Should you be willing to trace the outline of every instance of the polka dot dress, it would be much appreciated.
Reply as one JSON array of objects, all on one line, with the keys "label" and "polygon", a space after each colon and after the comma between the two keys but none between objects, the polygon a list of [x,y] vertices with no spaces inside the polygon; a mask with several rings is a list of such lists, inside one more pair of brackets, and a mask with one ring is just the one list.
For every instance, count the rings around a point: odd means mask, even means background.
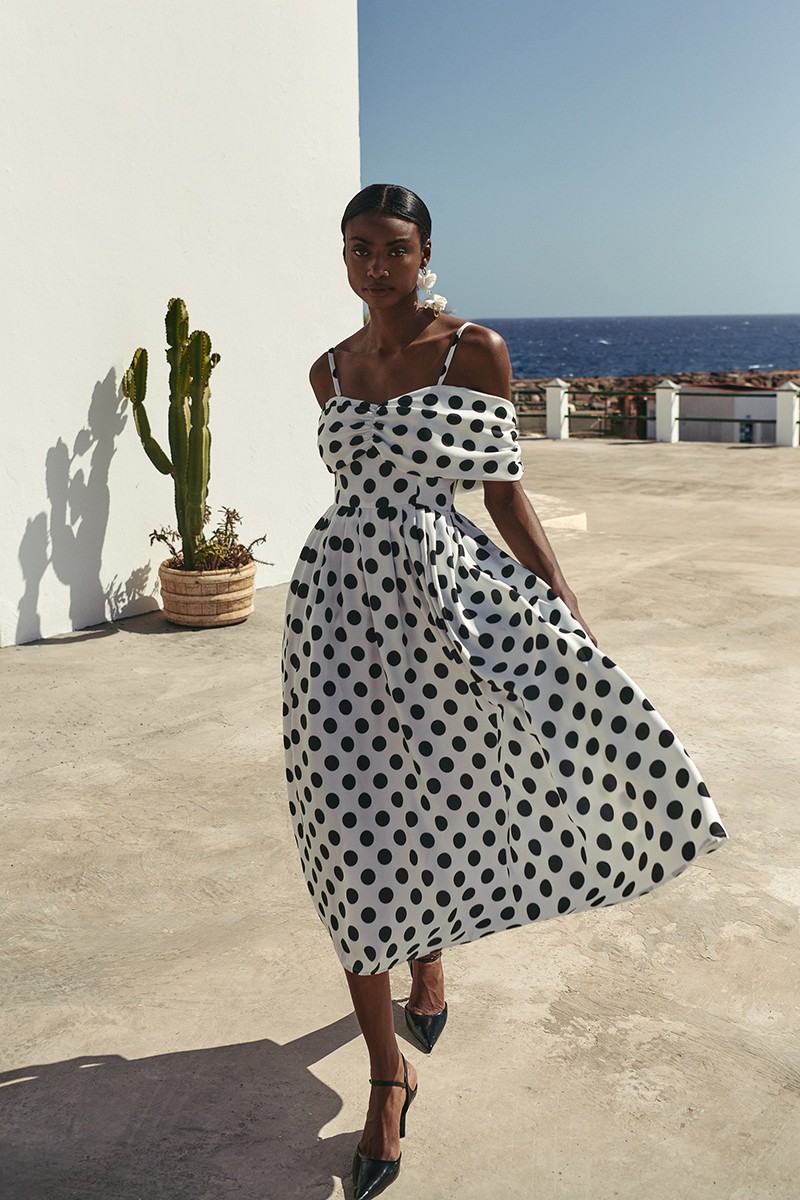
[{"label": "polka dot dress", "polygon": [[727,835],[695,765],[668,725],[625,672],[591,643],[558,596],[457,510],[457,489],[488,479],[515,480],[523,475],[512,406],[498,397],[443,382],[463,327],[455,336],[439,382],[375,405],[340,395],[339,385],[319,416],[319,452],[336,479],[335,499],[308,534],[289,587],[282,651],[284,743],[291,818],[307,887],[344,967],[355,973],[380,973],[415,956],[546,918],[616,903],[651,890],[721,843]]}]

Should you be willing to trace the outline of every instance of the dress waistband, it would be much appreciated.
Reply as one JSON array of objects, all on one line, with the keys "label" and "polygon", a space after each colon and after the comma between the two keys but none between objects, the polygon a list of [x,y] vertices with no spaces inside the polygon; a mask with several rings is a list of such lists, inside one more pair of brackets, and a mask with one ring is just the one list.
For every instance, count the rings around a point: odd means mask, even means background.
[{"label": "dress waistband", "polygon": [[415,500],[398,501],[393,499],[378,498],[370,503],[359,502],[346,504],[334,503],[333,508],[335,515],[340,516],[353,515],[360,512],[375,512],[388,515],[399,509],[411,509],[435,512],[449,512],[455,510],[455,504],[433,504]]},{"label": "dress waistband", "polygon": [[453,509],[456,489],[456,480],[429,478],[408,474],[404,476],[396,471],[384,476],[378,471],[371,475],[365,470],[355,473],[349,479],[343,472],[339,475],[332,503],[341,509],[342,514],[358,510],[383,511],[408,510],[449,511]]}]

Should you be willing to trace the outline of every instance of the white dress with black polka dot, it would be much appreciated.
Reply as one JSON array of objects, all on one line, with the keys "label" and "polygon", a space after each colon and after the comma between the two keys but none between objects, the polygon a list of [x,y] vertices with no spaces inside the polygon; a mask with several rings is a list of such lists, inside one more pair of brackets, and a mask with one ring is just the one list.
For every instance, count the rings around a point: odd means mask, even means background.
[{"label": "white dress with black polka dot", "polygon": [[487,479],[514,480],[523,474],[512,406],[502,398],[443,382],[463,326],[454,337],[439,383],[375,404],[340,395],[339,385],[319,416],[319,452],[336,479],[335,500],[316,522],[301,553],[288,592],[282,654],[285,753],[291,818],[307,886],[344,967],[355,973],[377,973],[424,953],[553,916],[612,904],[648,892],[718,845],[727,835],[694,763],[666,723],[624,671],[594,646],[550,587],[498,546],[453,506],[457,488]]}]

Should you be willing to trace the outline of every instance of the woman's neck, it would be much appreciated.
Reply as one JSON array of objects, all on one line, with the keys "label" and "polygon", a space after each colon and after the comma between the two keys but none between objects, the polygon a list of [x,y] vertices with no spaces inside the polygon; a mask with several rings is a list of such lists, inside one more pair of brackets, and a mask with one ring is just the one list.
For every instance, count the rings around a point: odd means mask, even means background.
[{"label": "woman's neck", "polygon": [[410,295],[408,299],[400,302],[389,310],[370,309],[370,319],[365,328],[365,343],[378,352],[390,352],[409,345],[436,319],[430,310],[423,309],[418,306],[415,295]]}]

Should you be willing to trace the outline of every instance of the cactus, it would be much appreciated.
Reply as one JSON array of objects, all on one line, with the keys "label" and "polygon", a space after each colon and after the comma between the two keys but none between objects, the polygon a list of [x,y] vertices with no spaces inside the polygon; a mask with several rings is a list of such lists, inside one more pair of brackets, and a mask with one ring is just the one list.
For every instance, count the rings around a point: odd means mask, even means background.
[{"label": "cactus", "polygon": [[176,518],[182,545],[183,566],[187,571],[196,569],[196,550],[202,542],[210,471],[211,436],[209,428],[210,373],[220,360],[220,355],[211,351],[211,339],[205,331],[197,330],[190,334],[187,309],[182,299],[173,297],[169,303],[166,318],[167,359],[169,363],[169,410],[168,431],[171,459],[153,437],[144,404],[147,380],[147,350],[138,348],[122,380],[123,393],[132,405],[135,426],[147,455],[161,473],[173,475]]}]

